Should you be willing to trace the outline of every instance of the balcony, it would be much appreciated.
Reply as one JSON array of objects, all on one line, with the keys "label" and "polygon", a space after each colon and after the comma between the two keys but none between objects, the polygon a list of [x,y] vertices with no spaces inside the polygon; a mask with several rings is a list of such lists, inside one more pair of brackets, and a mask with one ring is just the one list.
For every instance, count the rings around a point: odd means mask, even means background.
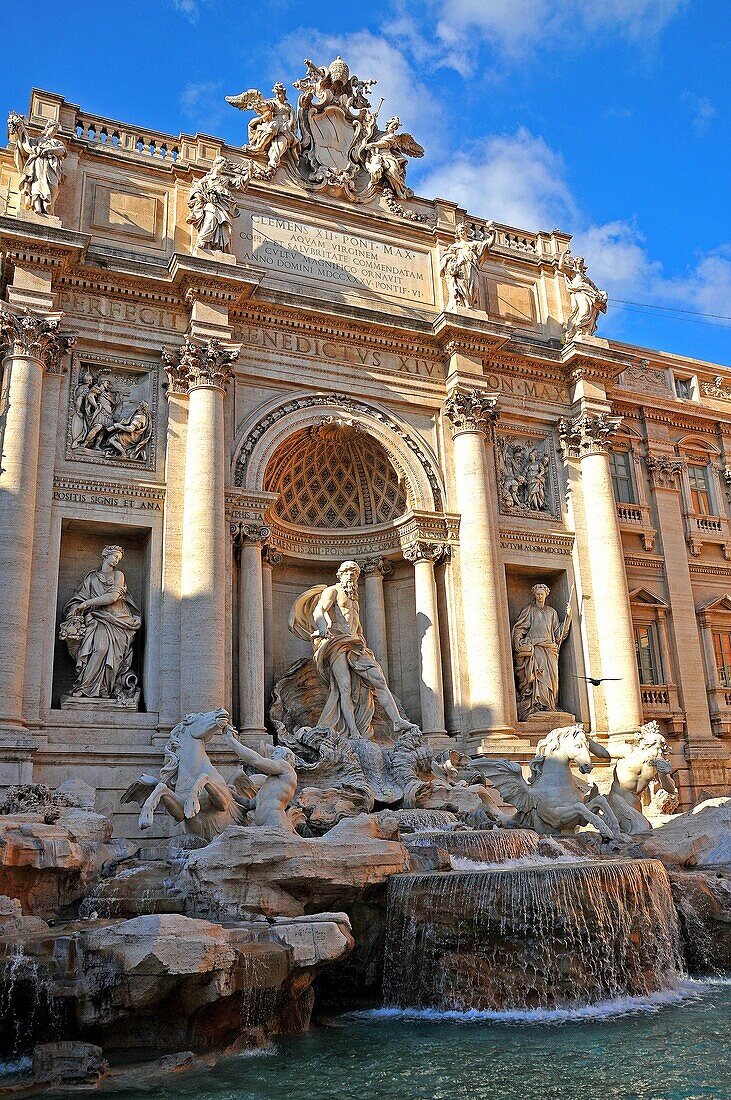
[{"label": "balcony", "polygon": [[635,533],[642,538],[643,546],[646,551],[652,552],[655,544],[656,530],[651,524],[649,506],[635,503],[618,503],[616,505],[617,514],[620,530]]},{"label": "balcony", "polygon": [[715,736],[721,738],[731,737],[731,687],[720,686],[715,688],[708,688],[707,691],[712,730]]},{"label": "balcony", "polygon": [[683,715],[679,705],[677,687],[673,684],[665,684],[649,685],[641,685],[641,698],[644,721],[659,720],[664,722],[669,733],[678,734],[682,732],[684,723]]},{"label": "balcony", "polygon": [[721,546],[723,554],[725,560],[731,560],[731,535],[727,518],[723,516],[710,515],[688,512],[685,516],[686,540],[692,556],[699,556],[704,543],[714,543]]}]

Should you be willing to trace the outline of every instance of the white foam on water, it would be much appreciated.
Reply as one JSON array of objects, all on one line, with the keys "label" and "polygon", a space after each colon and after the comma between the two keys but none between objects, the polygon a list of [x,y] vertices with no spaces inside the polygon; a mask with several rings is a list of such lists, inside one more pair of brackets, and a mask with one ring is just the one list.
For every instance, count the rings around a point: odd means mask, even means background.
[{"label": "white foam on water", "polygon": [[5,1061],[0,1061],[0,1080],[2,1077],[13,1076],[28,1073],[32,1066],[32,1061],[30,1057],[24,1057]]},{"label": "white foam on water", "polygon": [[583,1006],[550,1009],[482,1010],[451,1010],[387,1007],[348,1013],[346,1017],[365,1020],[398,1019],[420,1022],[496,1023],[549,1025],[588,1020],[595,1021],[645,1013],[657,1013],[664,1008],[702,997],[705,985],[731,984],[731,978],[700,980],[685,979],[674,987],[644,996],[627,996]]},{"label": "white foam on water", "polygon": [[493,862],[484,862],[461,856],[451,855],[450,858],[452,869],[472,871],[479,870],[494,870],[527,869],[535,867],[553,866],[557,864],[567,864],[572,865],[585,864],[590,857],[567,854],[559,856],[544,856],[536,854],[531,854],[512,859]]}]

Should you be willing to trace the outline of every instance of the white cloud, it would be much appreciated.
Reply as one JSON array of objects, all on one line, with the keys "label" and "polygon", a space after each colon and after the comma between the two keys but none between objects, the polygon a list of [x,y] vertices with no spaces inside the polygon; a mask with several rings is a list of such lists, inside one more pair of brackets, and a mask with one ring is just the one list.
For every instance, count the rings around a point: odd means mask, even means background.
[{"label": "white cloud", "polygon": [[371,100],[375,107],[382,96],[385,101],[380,118],[384,122],[390,115],[397,114],[400,118],[404,129],[412,131],[417,140],[424,142],[425,133],[429,135],[430,148],[434,149],[441,139],[442,121],[442,106],[425,84],[419,80],[403,50],[389,41],[366,30],[340,35],[327,35],[313,29],[305,28],[291,34],[278,44],[276,50],[278,79],[283,79],[282,73],[304,74],[302,59],[306,56],[312,58],[316,64],[328,64],[339,54],[346,60],[352,72],[362,79],[376,78],[378,82],[372,90]]},{"label": "white cloud", "polygon": [[469,153],[458,153],[419,181],[419,193],[431,197],[443,197],[458,202],[472,214],[518,227],[550,229],[561,224],[569,224],[577,218],[576,206],[564,178],[565,170],[562,158],[540,137],[533,136],[526,128],[521,128],[513,135],[491,135],[473,147]]},{"label": "white cloud", "polygon": [[717,114],[716,106],[706,97],[697,95],[691,92],[686,92],[681,97],[681,101],[690,112],[691,118],[691,124],[697,136],[701,137],[706,133]]},{"label": "white cloud", "polygon": [[658,34],[690,0],[432,0],[428,7],[436,9],[436,33],[445,48],[445,63],[464,73],[473,69],[479,46],[486,43],[506,58],[514,60],[540,50],[547,40],[584,41],[588,35],[614,34],[644,45]]},{"label": "white cloud", "polygon": [[199,0],[172,0],[172,7],[192,23],[196,23],[200,13],[200,7]]},{"label": "white cloud", "polygon": [[181,108],[183,112],[192,122],[197,130],[213,132],[222,124],[227,113],[222,82],[202,82],[192,82],[186,85],[180,97]]}]

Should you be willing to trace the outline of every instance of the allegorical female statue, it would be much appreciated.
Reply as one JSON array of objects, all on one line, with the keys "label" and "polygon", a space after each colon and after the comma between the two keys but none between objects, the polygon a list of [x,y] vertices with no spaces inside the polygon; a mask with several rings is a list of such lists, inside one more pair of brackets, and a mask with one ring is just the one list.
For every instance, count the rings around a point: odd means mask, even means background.
[{"label": "allegorical female statue", "polygon": [[49,121],[40,137],[29,137],[24,117],[12,112],[8,119],[8,134],[15,147],[14,152],[15,164],[20,176],[19,183],[19,193],[23,207],[41,216],[52,214],[59,188],[61,176],[61,162],[67,152],[65,144],[57,137],[59,127],[57,122]]},{"label": "allegorical female statue", "polygon": [[515,670],[518,688],[518,718],[522,721],[539,711],[554,711],[558,709],[558,692],[559,684],[558,661],[560,647],[570,630],[572,612],[570,602],[566,608],[566,618],[560,623],[556,610],[545,604],[550,590],[547,585],[540,583],[532,587],[533,602],[522,609],[513,628],[512,637]]},{"label": "allegorical female statue", "polygon": [[246,166],[236,167],[222,156],[216,156],[209,172],[192,187],[188,204],[191,212],[185,220],[197,230],[196,248],[206,250],[230,253],[234,218],[238,216],[237,201],[234,191],[246,189],[250,178],[250,169]]},{"label": "allegorical female statue", "polygon": [[608,293],[600,290],[587,274],[584,257],[580,256],[574,257],[568,248],[560,258],[558,268],[565,275],[567,288],[571,299],[571,311],[567,319],[565,328],[567,341],[577,335],[593,335],[596,330],[600,313],[607,313]]},{"label": "allegorical female statue", "polygon": [[489,240],[469,240],[467,226],[462,222],[456,226],[454,243],[441,251],[440,273],[446,281],[449,294],[448,311],[456,308],[471,309],[476,305],[480,264],[489,246]]},{"label": "allegorical female statue", "polygon": [[103,548],[101,566],[87,574],[64,609],[59,636],[65,642],[76,665],[76,677],[69,696],[62,698],[62,705],[73,705],[77,701],[113,700],[115,704],[136,709],[139,701],[137,678],[131,671],[133,640],[142,623],[140,610],[128,594],[123,572],[117,568],[123,556],[122,547],[111,545]]}]

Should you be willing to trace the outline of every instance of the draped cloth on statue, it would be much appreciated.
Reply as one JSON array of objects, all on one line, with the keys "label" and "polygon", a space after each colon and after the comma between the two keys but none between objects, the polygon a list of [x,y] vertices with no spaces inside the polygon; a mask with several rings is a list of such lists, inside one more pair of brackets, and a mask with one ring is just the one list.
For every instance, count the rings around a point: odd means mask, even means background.
[{"label": "draped cloth on statue", "polygon": [[87,575],[64,609],[65,618],[72,616],[78,604],[103,596],[115,595],[114,602],[82,612],[84,619],[84,634],[74,655],[77,677],[71,691],[90,698],[114,698],[124,690],[125,678],[131,667],[134,635],[141,628],[141,612],[128,594],[120,573],[105,574],[102,570],[94,570]]},{"label": "draped cloth on statue", "polygon": [[304,592],[294,603],[289,618],[289,630],[314,646],[314,662],[319,676],[329,687],[329,693],[317,725],[335,729],[339,733],[348,733],[342,714],[338,685],[332,673],[332,664],[340,654],[345,654],[351,671],[351,695],[358,730],[363,738],[371,738],[374,712],[373,688],[381,684],[383,674],[376,657],[366,644],[363,636],[347,633],[333,620],[328,638],[312,638],[313,633],[318,629],[314,617],[314,613],[326,585],[317,585]]},{"label": "draped cloth on statue", "polygon": [[540,607],[533,603],[522,609],[512,631],[512,639],[515,658],[515,668],[518,685],[518,703],[519,719],[523,720],[537,711],[556,710],[559,683],[558,660],[560,646],[567,630],[567,624],[562,625],[555,610],[549,606]]}]

